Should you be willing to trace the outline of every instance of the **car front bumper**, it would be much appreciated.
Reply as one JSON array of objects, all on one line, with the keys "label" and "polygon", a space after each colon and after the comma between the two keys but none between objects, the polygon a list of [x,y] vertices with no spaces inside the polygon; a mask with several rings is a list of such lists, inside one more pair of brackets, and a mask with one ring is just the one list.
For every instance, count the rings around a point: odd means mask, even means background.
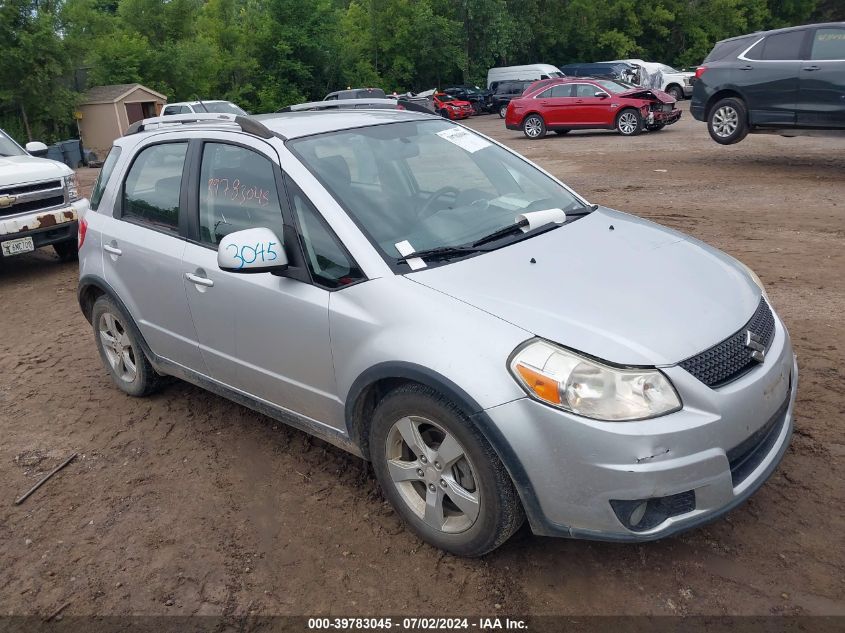
[{"label": "car front bumper", "polygon": [[77,239],[78,219],[83,211],[88,208],[88,199],[81,199],[56,209],[38,211],[10,216],[0,216],[0,243],[11,240],[27,237],[31,237],[35,248]]},{"label": "car front bumper", "polygon": [[676,108],[669,112],[649,112],[647,119],[647,123],[650,125],[656,124],[669,125],[676,123],[680,119],[682,114],[681,110]]},{"label": "car front bumper", "polygon": [[[712,390],[679,367],[662,368],[682,396],[683,410],[651,420],[628,422],[601,422],[587,419],[523,398],[486,410],[524,470],[526,481],[517,481],[532,529],[536,534],[616,541],[645,541],[658,539],[709,522],[742,503],[768,479],[786,452],[792,430],[793,411],[797,389],[797,366],[787,331],[777,319],[775,337],[764,363],[728,385]],[[640,524],[630,527],[620,506],[630,508],[653,499],[656,507],[671,507],[665,518],[643,530]]]}]

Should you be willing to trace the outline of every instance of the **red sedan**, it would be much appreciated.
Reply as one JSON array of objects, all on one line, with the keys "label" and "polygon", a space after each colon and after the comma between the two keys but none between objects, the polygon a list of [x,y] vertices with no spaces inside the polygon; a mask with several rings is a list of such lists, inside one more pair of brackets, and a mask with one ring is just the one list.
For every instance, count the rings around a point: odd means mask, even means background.
[{"label": "red sedan", "polygon": [[460,100],[445,93],[435,93],[433,96],[434,108],[437,113],[444,117],[454,120],[467,118],[475,112],[470,102],[464,100]]},{"label": "red sedan", "polygon": [[623,136],[632,136],[640,133],[644,130],[657,131],[678,121],[681,115],[674,98],[662,91],[638,87],[608,79],[576,78],[564,78],[535,84],[529,87],[520,98],[512,100],[508,107],[505,121],[508,129],[521,130],[530,139],[542,138],[549,129],[561,135],[575,129],[615,129]]}]

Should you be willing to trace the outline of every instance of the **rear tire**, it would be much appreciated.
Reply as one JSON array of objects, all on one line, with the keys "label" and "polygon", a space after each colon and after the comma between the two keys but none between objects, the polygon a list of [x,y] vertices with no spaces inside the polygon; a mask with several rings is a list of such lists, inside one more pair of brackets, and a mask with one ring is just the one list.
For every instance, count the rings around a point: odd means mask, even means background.
[{"label": "rear tire", "polygon": [[748,124],[747,111],[744,103],[739,99],[731,97],[719,100],[709,111],[707,122],[708,131],[712,139],[720,144],[727,145],[737,143],[744,139],[748,132]]},{"label": "rear tire", "polygon": [[129,395],[137,397],[147,396],[157,390],[162,385],[162,377],[153,368],[147,359],[140,344],[140,340],[132,322],[115,301],[106,295],[102,295],[95,301],[92,312],[92,321],[96,345],[103,363],[117,387]]},{"label": "rear tire", "polygon": [[524,513],[516,490],[506,470],[489,444],[468,418],[453,403],[430,388],[415,383],[393,390],[380,403],[373,414],[370,441],[370,452],[374,470],[385,496],[408,527],[422,539],[434,546],[459,556],[479,557],[504,543],[524,522]]},{"label": "rear tire", "polygon": [[546,135],[546,126],[542,117],[537,114],[531,114],[523,120],[522,129],[526,137],[533,140],[541,138]]},{"label": "rear tire", "polygon": [[616,128],[619,133],[624,136],[634,136],[640,134],[644,128],[642,116],[636,109],[630,108],[626,108],[619,113],[616,120]]},{"label": "rear tire", "polygon": [[666,92],[671,96],[678,102],[682,101],[684,98],[684,94],[682,89],[675,85],[673,85],[668,88]]},{"label": "rear tire", "polygon": [[68,262],[76,260],[78,257],[77,243],[75,239],[72,241],[66,241],[52,244],[54,250],[59,258],[60,262]]},{"label": "rear tire", "polygon": [[508,104],[505,104],[500,106],[498,111],[500,119],[504,119],[506,116],[507,112]]}]

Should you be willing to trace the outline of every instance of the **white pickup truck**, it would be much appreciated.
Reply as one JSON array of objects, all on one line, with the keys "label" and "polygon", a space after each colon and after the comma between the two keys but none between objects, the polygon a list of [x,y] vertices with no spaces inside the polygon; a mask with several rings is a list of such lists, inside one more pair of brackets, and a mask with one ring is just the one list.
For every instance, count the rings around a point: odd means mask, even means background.
[{"label": "white pickup truck", "polygon": [[63,262],[76,258],[77,244],[78,216],[88,207],[88,201],[81,196],[76,173],[63,163],[34,156],[31,153],[46,153],[47,147],[42,142],[27,143],[26,150],[0,129],[0,253],[4,258],[32,251],[39,247],[51,245]]}]

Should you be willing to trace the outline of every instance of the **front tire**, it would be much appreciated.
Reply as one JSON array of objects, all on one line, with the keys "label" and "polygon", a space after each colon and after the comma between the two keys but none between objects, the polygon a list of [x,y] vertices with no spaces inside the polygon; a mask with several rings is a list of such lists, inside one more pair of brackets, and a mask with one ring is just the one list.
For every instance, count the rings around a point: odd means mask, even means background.
[{"label": "front tire", "polygon": [[628,108],[620,112],[616,121],[616,128],[619,133],[624,136],[634,136],[640,134],[643,130],[644,126],[642,117],[638,111],[632,108]]},{"label": "front tire", "polygon": [[718,143],[725,145],[737,143],[744,139],[748,132],[747,111],[744,103],[736,98],[726,98],[719,101],[710,109],[707,122],[708,131],[712,139]]},{"label": "front tire", "polygon": [[450,401],[426,386],[410,384],[391,391],[379,404],[373,416],[370,439],[370,452],[376,476],[386,497],[408,527],[422,539],[434,546],[459,556],[480,556],[500,546],[519,528],[524,519],[524,512],[511,479],[493,449],[468,418]]},{"label": "front tire", "polygon": [[137,397],[141,397],[151,394],[159,388],[162,378],[152,367],[145,355],[129,318],[110,297],[103,295],[95,301],[92,312],[92,321],[96,345],[105,366],[117,387],[129,395]]},{"label": "front tire", "polygon": [[522,126],[523,132],[526,137],[532,140],[542,138],[546,133],[546,126],[542,117],[537,114],[532,114],[524,119]]}]

